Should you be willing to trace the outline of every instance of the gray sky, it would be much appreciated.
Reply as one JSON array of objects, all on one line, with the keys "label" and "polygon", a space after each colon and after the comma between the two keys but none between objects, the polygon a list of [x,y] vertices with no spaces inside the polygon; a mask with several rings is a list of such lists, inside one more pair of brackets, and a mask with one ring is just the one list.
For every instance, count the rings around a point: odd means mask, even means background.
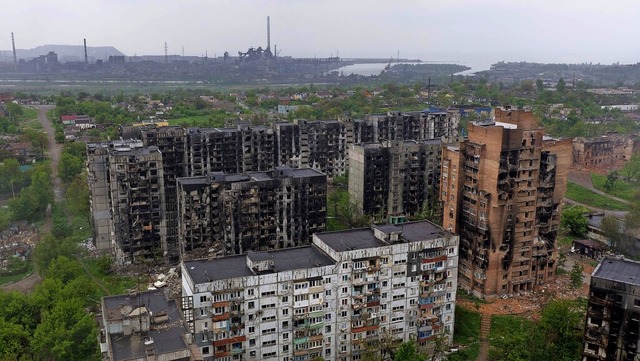
[{"label": "gray sky", "polygon": [[640,49],[636,36],[640,29],[640,1],[633,0],[307,0],[19,0],[3,2],[1,9],[0,36],[0,49],[11,49],[10,32],[15,32],[17,47],[23,49],[46,44],[81,44],[86,37],[89,46],[113,46],[128,55],[164,54],[164,41],[168,44],[169,54],[181,54],[183,45],[185,55],[221,55],[225,50],[235,55],[251,46],[266,46],[266,16],[271,15],[271,44],[276,44],[282,55],[301,57],[327,57],[338,53],[342,57],[395,57],[399,49],[401,56],[435,61],[456,60],[465,63],[483,64],[503,60],[511,61],[633,63],[640,61]]}]

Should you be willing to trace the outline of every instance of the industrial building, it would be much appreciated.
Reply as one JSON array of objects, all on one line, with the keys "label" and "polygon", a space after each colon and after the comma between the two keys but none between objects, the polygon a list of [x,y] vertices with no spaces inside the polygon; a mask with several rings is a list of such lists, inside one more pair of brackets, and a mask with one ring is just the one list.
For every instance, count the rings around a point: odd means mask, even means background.
[{"label": "industrial building", "polygon": [[393,341],[414,341],[427,348],[435,336],[452,340],[456,297],[456,284],[458,237],[427,221],[315,234],[311,245],[280,250],[252,252],[242,255],[182,262],[182,307],[188,327],[205,360],[280,360],[284,361],[321,359],[342,361],[359,359],[369,352],[380,355],[396,345]]},{"label": "industrial building", "polygon": [[584,339],[584,346],[582,356],[582,361],[594,361],[605,360],[609,361],[638,360],[639,335],[640,331],[640,263],[624,259],[606,258],[596,267],[591,276]]},{"label": "industrial building", "polygon": [[434,219],[438,219],[441,212],[440,200],[438,195],[442,141],[437,139],[418,141],[385,141],[381,143],[371,143],[359,145],[352,145],[349,154],[349,189],[350,199],[360,213],[371,217],[378,222],[386,220],[392,223],[400,222],[409,217],[413,217],[423,214],[431,214]]},{"label": "industrial building", "polygon": [[562,201],[566,189],[567,175],[572,159],[572,149],[571,140],[557,141],[543,139],[545,132],[527,109],[495,109],[495,118],[471,123],[468,128],[468,137],[457,146],[448,146],[443,149],[440,196],[444,207],[443,228],[460,235],[460,263],[459,280],[461,287],[479,297],[490,297],[529,291],[535,286],[553,278],[557,264],[556,238],[559,226]]},{"label": "industrial building", "polygon": [[90,204],[95,243],[98,250],[109,250],[120,264],[134,261],[138,257],[146,258],[167,256],[169,252],[166,227],[163,158],[157,146],[144,147],[140,141],[115,142],[88,145],[88,178],[90,194]]},{"label": "industrial building", "polygon": [[262,250],[292,247],[309,244],[312,234],[325,230],[327,189],[326,176],[318,171],[306,168],[298,169],[287,167],[279,167],[272,171],[226,174],[221,172],[210,173],[206,176],[183,178],[178,179],[179,226],[178,233],[184,258],[213,255],[217,256],[239,254],[252,250]]}]

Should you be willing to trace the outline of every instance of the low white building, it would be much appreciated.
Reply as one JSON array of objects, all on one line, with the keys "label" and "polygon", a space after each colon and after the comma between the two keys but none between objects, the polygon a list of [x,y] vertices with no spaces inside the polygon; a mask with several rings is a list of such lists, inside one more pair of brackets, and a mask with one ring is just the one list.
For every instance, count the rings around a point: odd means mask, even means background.
[{"label": "low white building", "polygon": [[425,346],[433,336],[442,335],[452,340],[456,297],[459,238],[426,221],[314,234],[312,245],[275,251],[250,252],[246,255],[182,262],[183,311],[186,321],[205,360],[266,360],[301,361],[322,358],[326,360],[358,360],[366,350],[381,351],[380,342],[395,339],[405,341],[414,340]]}]

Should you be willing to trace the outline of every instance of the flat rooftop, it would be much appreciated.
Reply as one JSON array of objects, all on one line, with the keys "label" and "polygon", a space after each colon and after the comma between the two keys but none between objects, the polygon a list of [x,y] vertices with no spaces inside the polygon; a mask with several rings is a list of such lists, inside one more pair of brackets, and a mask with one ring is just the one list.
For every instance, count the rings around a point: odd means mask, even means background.
[{"label": "flat rooftop", "polygon": [[195,284],[204,283],[212,281],[222,280],[232,278],[251,276],[255,275],[246,265],[246,255],[238,255],[236,256],[228,256],[209,260],[205,259],[189,261],[184,262],[185,267],[191,278]]},{"label": "flat rooftop", "polygon": [[278,272],[327,266],[336,264],[336,261],[314,246],[303,246],[301,247],[269,251],[255,252],[249,251],[246,257],[253,262],[256,262],[272,260],[274,263],[274,270]]},{"label": "flat rooftop", "polygon": [[640,262],[633,261],[625,259],[605,258],[593,272],[592,277],[640,286]]},{"label": "flat rooftop", "polygon": [[331,248],[337,252],[342,252],[359,249],[363,249],[386,246],[387,243],[375,237],[374,237],[372,229],[368,228],[364,228],[362,229],[356,229],[344,231],[329,232],[316,234],[317,237]]},{"label": "flat rooftop", "polygon": [[121,334],[110,334],[111,343],[114,360],[126,360],[146,357],[144,341],[145,336],[151,337],[154,342],[154,350],[157,355],[189,349],[183,339],[183,335],[188,333],[183,323],[175,301],[168,300],[163,290],[153,290],[131,295],[122,295],[103,297],[103,311],[107,316],[107,321],[112,320],[116,321],[122,318],[120,309],[125,306],[129,306],[134,309],[144,305],[154,316],[166,312],[169,320],[156,326],[152,325],[148,335],[133,334],[129,336]]},{"label": "flat rooftop", "polygon": [[312,168],[299,168],[281,167],[277,167],[275,171],[281,171],[283,175],[293,178],[304,178],[321,176],[325,176],[325,174],[319,171]]},{"label": "flat rooftop", "polygon": [[313,245],[300,247],[267,251],[250,251],[245,255],[230,256],[212,259],[210,260],[206,259],[189,261],[184,262],[185,267],[195,284],[204,283],[242,277],[252,276],[265,273],[256,273],[247,266],[247,258],[253,262],[267,261],[269,260],[273,261],[273,271],[278,272],[334,265],[337,262]]},{"label": "flat rooftop", "polygon": [[441,238],[444,232],[440,227],[427,221],[420,221],[394,225],[384,225],[344,231],[328,232],[315,234],[318,238],[338,253],[352,250],[372,248],[386,246],[390,244],[374,236],[374,228],[375,228],[387,234],[394,233],[399,233],[400,242],[413,242]]}]

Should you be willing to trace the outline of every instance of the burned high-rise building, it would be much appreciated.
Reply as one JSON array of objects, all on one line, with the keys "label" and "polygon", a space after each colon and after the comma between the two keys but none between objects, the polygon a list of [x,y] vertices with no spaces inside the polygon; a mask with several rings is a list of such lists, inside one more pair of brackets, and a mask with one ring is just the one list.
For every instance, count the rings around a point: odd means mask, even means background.
[{"label": "burned high-rise building", "polygon": [[307,166],[311,168],[319,170],[324,173],[331,179],[337,176],[342,175],[346,172],[348,166],[347,155],[348,150],[347,139],[347,128],[343,122],[337,121],[322,121],[308,122],[304,121],[300,126],[302,131],[301,142],[302,156],[302,167]]},{"label": "burned high-rise building", "polygon": [[582,356],[582,361],[592,361],[609,360],[613,361],[638,360],[638,347],[640,343],[640,263],[624,259],[606,258],[595,268],[590,279],[589,295]]},{"label": "burned high-rise building", "polygon": [[119,264],[135,261],[136,257],[163,257],[170,251],[167,242],[164,189],[164,176],[162,155],[157,147],[144,147],[140,141],[116,142],[101,144],[88,144],[88,178],[91,202],[92,221],[96,246],[99,250],[112,252]]},{"label": "burned high-rise building", "polygon": [[177,219],[178,206],[177,202],[176,179],[185,175],[184,159],[185,149],[185,128],[174,126],[169,127],[151,128],[141,128],[141,136],[143,143],[147,146],[155,146],[162,155],[162,163],[164,182],[164,198],[166,217],[167,243],[170,256],[174,257],[178,256]]},{"label": "burned high-rise building", "polygon": [[440,213],[438,191],[442,142],[438,139],[418,141],[386,141],[381,144],[375,143],[359,145],[352,145],[349,155],[349,192],[351,201],[360,213],[373,217],[378,221],[387,220],[391,222],[401,221],[407,217],[414,217],[420,214],[428,214],[436,218]]},{"label": "burned high-rise building", "polygon": [[[276,178],[271,172],[278,166],[287,166],[304,170],[310,168],[325,175],[329,179],[346,174],[349,166],[349,148],[351,144],[409,139],[419,143],[427,137],[445,140],[454,136],[448,131],[457,128],[457,117],[452,113],[428,110],[424,112],[402,113],[391,113],[362,120],[299,121],[292,123],[279,123],[267,126],[239,125],[233,128],[205,128],[159,127],[152,125],[122,127],[122,137],[130,140],[91,145],[88,154],[91,176],[89,182],[93,214],[94,240],[100,250],[112,249],[117,244],[120,249],[117,254],[119,262],[133,261],[136,255],[162,255],[174,256],[179,254],[179,212],[177,180],[184,177],[206,177],[218,171],[228,175],[261,172],[269,177]],[[426,188],[431,184],[430,177],[421,173],[423,155],[418,155],[419,160],[410,162],[406,180],[390,181],[392,195],[402,189],[404,200],[400,209],[396,204],[400,197],[387,197],[390,205],[389,215],[400,213],[414,216],[424,205],[423,183],[406,183],[425,180]],[[152,206],[141,205],[121,207],[131,201],[127,193],[120,194],[118,188],[131,186],[130,192],[137,192],[151,179],[158,184],[157,176],[162,178],[162,186],[153,187]],[[287,244],[305,238],[304,232],[324,229],[318,222],[303,226],[296,223],[309,221],[303,217],[294,221],[279,215],[279,219],[298,228],[290,238],[262,241],[256,244]],[[134,155],[131,161],[140,164],[139,169],[154,170],[153,177],[142,172],[119,172],[117,180],[109,178],[114,174],[109,167],[122,161],[118,154],[126,150]],[[136,232],[126,227],[150,227],[140,222],[152,216],[150,223],[153,231]],[[266,202],[279,194],[267,190]],[[231,248],[228,252],[248,249],[244,246]],[[260,230],[260,238],[267,231]],[[397,164],[408,162],[397,160]]]},{"label": "burned high-rise building", "polygon": [[212,172],[238,173],[243,172],[243,136],[241,131],[236,128],[190,128],[187,130],[184,163],[185,168],[186,166],[185,176],[191,177],[202,176]]},{"label": "burned high-rise building", "polygon": [[291,247],[308,244],[311,235],[324,230],[326,218],[326,175],[311,169],[295,169],[288,167],[279,167],[272,171],[266,172],[250,172],[238,174],[210,173],[206,176],[182,178],[178,180],[180,212],[180,222],[179,233],[183,249],[188,252],[198,249],[218,255],[240,254],[250,250],[262,250]]},{"label": "burned high-rise building", "polygon": [[389,140],[414,140],[439,139],[446,143],[457,142],[458,136],[459,114],[437,109],[430,109],[425,111],[403,112],[390,112],[386,114],[378,114],[370,115],[364,120],[354,120],[352,125],[353,131],[353,141],[355,144],[366,143],[378,143]]},{"label": "burned high-rise building", "polygon": [[543,283],[553,277],[556,268],[557,254],[555,242],[560,221],[560,210],[566,186],[568,170],[571,164],[571,141],[544,141],[544,132],[530,111],[511,109],[495,109],[495,119],[474,122],[468,126],[468,137],[457,146],[448,146],[443,150],[440,195],[444,208],[443,227],[460,235],[460,261],[459,278],[461,287],[478,296],[494,296],[532,290],[535,285]]}]

